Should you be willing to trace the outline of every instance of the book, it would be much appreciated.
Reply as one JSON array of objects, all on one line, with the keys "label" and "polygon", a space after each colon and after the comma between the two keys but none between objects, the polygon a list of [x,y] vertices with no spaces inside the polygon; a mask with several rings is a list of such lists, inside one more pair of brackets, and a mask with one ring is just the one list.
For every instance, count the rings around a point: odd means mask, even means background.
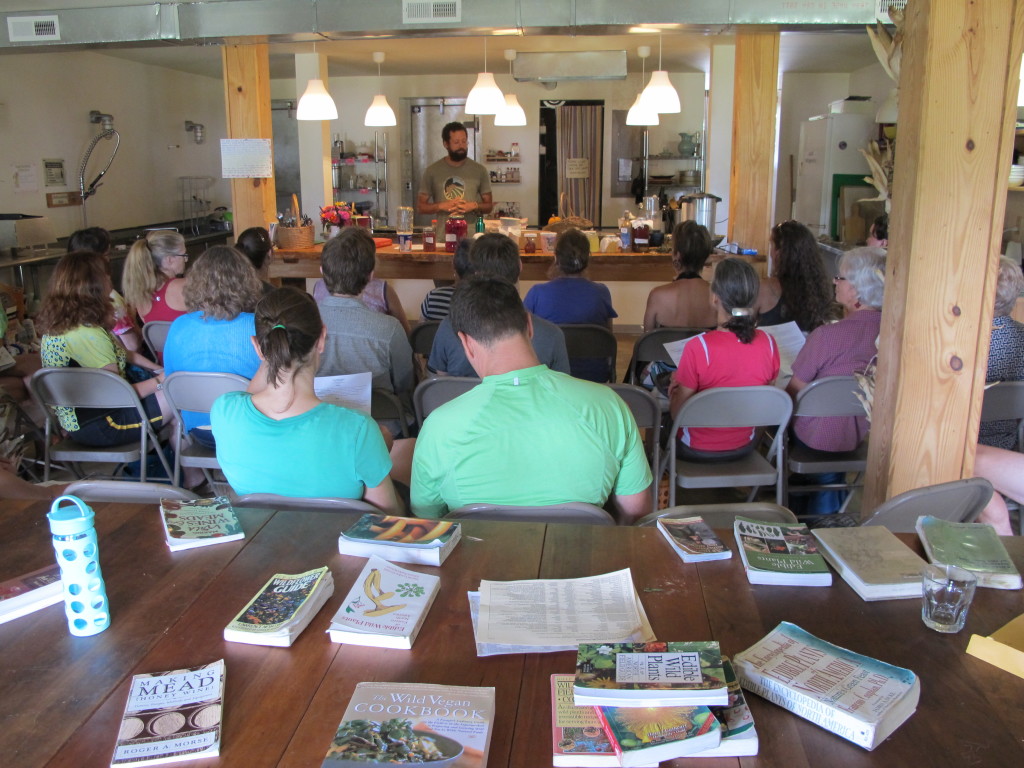
[{"label": "book", "polygon": [[63,586],[59,567],[56,563],[0,583],[0,624],[63,601]]},{"label": "book", "polygon": [[970,654],[1024,679],[1024,613],[1009,622],[990,636],[972,635],[966,650]]},{"label": "book", "polygon": [[728,703],[728,691],[719,644],[715,641],[689,642],[656,642],[645,643],[582,643],[578,649],[574,689],[575,703],[579,705],[630,707],[670,707],[686,705],[724,705]]},{"label": "book", "polygon": [[730,660],[723,656],[723,666],[728,687],[729,700],[726,705],[708,707],[721,725],[721,740],[719,746],[694,753],[694,757],[756,756],[759,749],[759,741],[752,715]]},{"label": "book", "polygon": [[912,671],[871,658],[825,641],[788,622],[782,622],[764,638],[733,658],[733,665],[742,687],[868,750],[875,748],[915,712],[920,694],[920,681]]},{"label": "book", "polygon": [[1022,589],[1021,574],[1014,565],[998,535],[990,525],[982,523],[955,523],[931,516],[922,516],[917,519],[916,529],[927,556],[931,562],[957,566],[973,572],[977,578],[978,586],[1002,589]]},{"label": "book", "polygon": [[883,525],[862,527],[817,529],[812,532],[820,544],[820,551],[824,558],[863,600],[868,601],[922,597],[922,570],[927,563]]},{"label": "book", "polygon": [[419,519],[367,513],[339,536],[339,551],[344,554],[366,557],[374,555],[391,561],[439,566],[445,561],[461,538],[461,525],[452,521]]},{"label": "book", "polygon": [[297,636],[306,628],[334,591],[333,577],[326,566],[298,574],[274,574],[253,598],[224,629],[224,639],[228,641],[288,648]]},{"label": "book", "polygon": [[357,685],[322,764],[322,768],[336,768],[353,765],[390,765],[397,762],[421,762],[463,768],[485,768],[494,721],[495,688],[466,687],[408,683],[364,682]]},{"label": "book", "polygon": [[404,569],[374,555],[369,559],[333,618],[328,633],[333,642],[398,649],[410,649],[439,590],[440,580],[437,576]]},{"label": "book", "polygon": [[158,673],[133,675],[132,681],[111,763],[112,767],[147,766],[219,756],[225,676],[225,661],[220,660],[204,666]]},{"label": "book", "polygon": [[818,552],[816,541],[805,524],[769,523],[737,517],[734,526],[735,538],[748,580],[752,584],[766,584],[800,586],[831,586],[832,577],[824,559]]},{"label": "book", "polygon": [[659,518],[656,525],[662,534],[680,556],[684,562],[689,563],[732,558],[732,553],[700,516],[680,519]]},{"label": "book", "polygon": [[242,539],[244,534],[229,500],[223,496],[213,498],[185,501],[163,498],[160,503],[161,518],[164,526],[167,545],[173,551],[177,551]]},{"label": "book", "polygon": [[[574,705],[573,692],[575,676],[571,674],[553,674],[551,678],[553,767],[558,768],[619,768],[620,762],[611,741],[594,707]],[[657,762],[650,762],[649,766],[656,766]]]},{"label": "book", "polygon": [[627,768],[655,763],[695,754],[719,746],[721,737],[721,726],[706,706],[674,706],[670,707],[594,707],[610,738],[621,765]]}]

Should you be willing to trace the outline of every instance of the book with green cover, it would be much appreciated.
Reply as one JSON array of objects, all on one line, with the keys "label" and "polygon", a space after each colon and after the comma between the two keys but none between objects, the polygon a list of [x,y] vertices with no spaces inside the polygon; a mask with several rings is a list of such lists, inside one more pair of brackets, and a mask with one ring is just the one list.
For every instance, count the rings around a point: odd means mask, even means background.
[{"label": "book with green cover", "polygon": [[863,526],[847,528],[823,528],[812,531],[821,546],[821,553],[829,563],[860,597],[866,601],[909,598],[920,598],[922,594],[921,572],[927,563],[884,526]]},{"label": "book with green cover", "polygon": [[734,535],[748,580],[753,584],[765,584],[799,586],[831,586],[832,576],[824,559],[818,551],[816,541],[805,524],[770,523],[737,517],[734,524]]},{"label": "book with green cover", "polygon": [[723,657],[723,665],[728,686],[729,702],[726,706],[713,706],[709,708],[721,726],[721,741],[719,746],[694,753],[694,757],[756,756],[759,750],[759,739],[755,727],[753,717],[731,663],[728,657]]},{"label": "book with green cover", "polygon": [[1022,578],[995,530],[990,525],[982,523],[957,523],[930,516],[918,517],[916,529],[930,562],[957,566],[973,572],[977,578],[978,586],[1005,589],[1022,589]]},{"label": "book with green cover", "polygon": [[628,768],[655,763],[695,754],[719,746],[721,738],[721,726],[706,706],[643,707],[595,707],[610,737],[622,766]]}]

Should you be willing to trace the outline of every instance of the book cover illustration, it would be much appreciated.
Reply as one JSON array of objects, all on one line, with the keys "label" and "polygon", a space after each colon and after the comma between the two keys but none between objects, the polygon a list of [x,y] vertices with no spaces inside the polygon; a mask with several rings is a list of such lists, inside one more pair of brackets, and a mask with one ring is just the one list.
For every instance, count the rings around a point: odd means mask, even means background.
[{"label": "book cover illustration", "polygon": [[188,501],[161,499],[160,506],[169,545],[174,549],[176,544],[185,545],[194,544],[195,540],[221,539],[226,540],[238,539],[244,536],[241,526],[229,500],[223,496],[213,498]]},{"label": "book cover illustration", "polygon": [[133,766],[211,757],[219,754],[225,669],[224,660],[194,668],[133,676],[132,682],[111,765],[116,766]]},{"label": "book cover illustration", "polygon": [[594,693],[625,691],[712,691],[725,688],[726,683],[719,643],[715,641],[691,642],[668,642],[657,641],[644,643],[588,643],[579,645],[576,672],[576,689],[592,689]]},{"label": "book cover illustration", "polygon": [[[609,730],[621,749],[623,765],[635,765],[644,760],[645,753],[661,759],[669,759],[698,751],[705,745],[713,747],[720,743],[720,725],[707,706],[678,706],[674,707],[602,707],[601,712]],[[692,749],[687,749],[684,743],[706,735],[711,739],[694,740]]]},{"label": "book cover illustration", "polygon": [[805,524],[773,524],[737,518],[735,528],[738,540],[744,551],[746,560],[751,568],[792,573],[829,573],[826,564],[818,550],[816,540]]},{"label": "book cover illustration", "polygon": [[369,513],[364,515],[342,534],[345,538],[356,541],[422,548],[442,548],[452,536],[458,524],[451,521],[433,520],[380,515]]},{"label": "book cover illustration", "polygon": [[260,591],[228,625],[226,630],[262,633],[273,633],[282,629],[289,621],[293,619],[328,572],[327,567],[321,567],[298,575],[276,574],[262,587]]},{"label": "book cover illustration", "polygon": [[724,559],[731,557],[732,553],[700,516],[680,519],[659,519],[657,524],[672,545],[686,555],[703,559]]},{"label": "book cover illustration", "polygon": [[552,700],[552,731],[554,766],[618,766],[618,760],[611,742],[592,706],[575,706],[574,701],[574,688],[575,676],[570,674],[553,674],[551,678]]}]

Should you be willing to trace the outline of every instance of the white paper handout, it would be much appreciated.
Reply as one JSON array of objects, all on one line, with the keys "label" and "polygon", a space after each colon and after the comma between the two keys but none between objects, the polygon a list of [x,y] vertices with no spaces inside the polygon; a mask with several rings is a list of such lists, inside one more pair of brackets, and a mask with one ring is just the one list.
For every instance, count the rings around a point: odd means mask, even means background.
[{"label": "white paper handout", "polygon": [[369,414],[371,409],[372,375],[369,371],[355,374],[315,377],[314,382],[314,390],[317,397],[323,401],[355,410],[359,410]]}]

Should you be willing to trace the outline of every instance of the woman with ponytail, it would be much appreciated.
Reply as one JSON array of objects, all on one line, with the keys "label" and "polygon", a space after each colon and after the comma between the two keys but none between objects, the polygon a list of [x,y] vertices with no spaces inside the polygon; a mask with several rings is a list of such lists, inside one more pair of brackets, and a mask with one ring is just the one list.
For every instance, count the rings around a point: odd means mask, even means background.
[{"label": "woman with ponytail", "polygon": [[172,321],[188,311],[183,295],[185,282],[182,277],[188,260],[184,239],[178,232],[171,230],[150,231],[145,238],[137,240],[132,246],[126,259],[122,280],[125,297],[144,323],[154,321]]},{"label": "woman with ponytail", "polygon": [[[755,386],[774,383],[780,368],[780,352],[772,337],[756,327],[758,320],[756,306],[759,288],[759,278],[749,263],[737,258],[726,258],[717,265],[711,285],[710,304],[717,314],[718,328],[688,339],[669,391],[671,413],[674,420],[685,401],[702,390],[720,387]],[[753,428],[693,428],[681,430],[677,454],[682,458],[693,460],[729,460],[753,450],[755,433]]]},{"label": "woman with ponytail", "polygon": [[325,497],[363,499],[387,512],[402,513],[390,476],[392,462],[381,431],[369,415],[318,400],[313,383],[327,334],[313,297],[295,288],[278,288],[265,295],[256,306],[254,346],[262,363],[247,392],[226,393],[215,402],[211,414],[218,460],[229,483],[238,494],[269,493],[295,497]]}]

